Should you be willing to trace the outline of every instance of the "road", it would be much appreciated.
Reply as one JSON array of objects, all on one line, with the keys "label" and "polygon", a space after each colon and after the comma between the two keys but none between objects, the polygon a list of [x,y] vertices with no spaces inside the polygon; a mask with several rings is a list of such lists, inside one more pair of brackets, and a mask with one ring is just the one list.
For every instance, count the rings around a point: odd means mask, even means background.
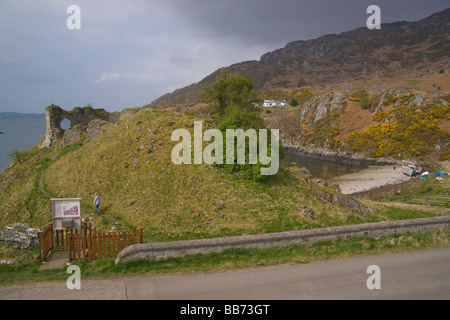
[{"label": "road", "polygon": [[[99,278],[83,278],[81,269],[80,289],[69,290],[65,282],[54,282],[23,286],[0,287],[0,299],[5,300],[128,300],[300,300],[331,299],[348,300],[383,299],[409,300],[421,299],[446,300],[450,299],[450,247],[409,252],[323,261],[305,264],[275,266],[235,270],[163,275],[121,276],[103,279]],[[379,275],[378,281],[369,281],[369,283],[380,283],[380,289],[367,289],[368,278]],[[367,268],[372,265],[379,266],[379,273],[368,273]]]}]

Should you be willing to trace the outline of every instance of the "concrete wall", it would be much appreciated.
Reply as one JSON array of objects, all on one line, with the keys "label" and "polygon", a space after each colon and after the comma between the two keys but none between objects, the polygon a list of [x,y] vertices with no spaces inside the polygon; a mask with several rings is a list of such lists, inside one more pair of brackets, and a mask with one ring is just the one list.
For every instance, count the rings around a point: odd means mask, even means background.
[{"label": "concrete wall", "polygon": [[129,246],[120,252],[116,259],[116,264],[129,261],[146,260],[152,261],[201,253],[206,254],[214,252],[221,252],[225,249],[234,248],[244,248],[248,249],[269,248],[288,246],[295,244],[300,245],[310,245],[316,242],[328,240],[349,239],[353,237],[364,236],[378,237],[382,236],[412,232],[422,233],[434,231],[440,229],[448,229],[450,225],[450,216],[439,217],[372,223],[316,229],[303,230],[257,235],[181,241],[168,242],[162,243],[148,243]]}]

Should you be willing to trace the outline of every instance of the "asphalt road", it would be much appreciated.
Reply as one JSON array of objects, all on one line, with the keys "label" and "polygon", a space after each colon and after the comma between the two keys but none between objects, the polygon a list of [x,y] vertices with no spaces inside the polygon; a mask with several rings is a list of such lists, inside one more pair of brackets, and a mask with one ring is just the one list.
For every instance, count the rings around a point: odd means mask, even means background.
[{"label": "asphalt road", "polygon": [[[336,299],[343,300],[389,299],[404,300],[428,299],[437,300],[450,300],[450,248],[441,248],[410,252],[323,261],[308,264],[284,265],[237,270],[163,275],[129,276],[121,276],[105,279],[83,278],[81,269],[80,289],[68,289],[66,282],[54,282],[23,286],[0,287],[0,299],[5,300],[161,300],[317,300]],[[374,265],[379,266],[379,272],[368,271],[368,267]],[[368,284],[379,284],[380,288],[368,289]]]}]

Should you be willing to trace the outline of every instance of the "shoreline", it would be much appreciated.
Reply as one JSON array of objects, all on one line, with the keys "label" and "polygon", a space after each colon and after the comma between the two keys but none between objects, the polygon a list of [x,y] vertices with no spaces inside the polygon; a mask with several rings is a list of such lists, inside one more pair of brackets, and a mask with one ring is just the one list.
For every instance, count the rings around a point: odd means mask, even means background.
[{"label": "shoreline", "polygon": [[385,187],[398,185],[412,180],[413,178],[404,174],[402,168],[401,161],[387,158],[367,158],[357,154],[353,154],[334,152],[320,148],[307,148],[299,146],[288,145],[284,148],[307,157],[326,160],[334,162],[341,162],[349,164],[358,164],[367,165],[368,167],[354,172],[341,175],[326,179],[329,183],[338,185],[341,189],[341,193],[347,195],[355,195],[378,189]]},{"label": "shoreline", "polygon": [[350,195],[362,192],[368,191],[387,186],[400,184],[411,180],[412,178],[403,173],[401,166],[395,165],[372,165],[367,168],[360,171],[339,176],[329,179],[328,182],[339,185],[342,194]]},{"label": "shoreline", "polygon": [[397,160],[385,158],[368,158],[356,153],[346,153],[331,151],[327,149],[323,148],[309,148],[293,145],[287,144],[283,145],[284,149],[292,152],[292,151],[306,157],[315,158],[335,162],[340,162],[350,164],[359,164],[373,166],[400,166],[401,160]]}]

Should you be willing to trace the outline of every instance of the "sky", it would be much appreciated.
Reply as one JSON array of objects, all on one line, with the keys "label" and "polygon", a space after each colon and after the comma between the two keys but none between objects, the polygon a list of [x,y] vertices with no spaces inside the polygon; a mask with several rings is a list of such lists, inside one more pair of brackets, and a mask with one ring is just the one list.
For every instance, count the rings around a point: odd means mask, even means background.
[{"label": "sky", "polygon": [[[366,26],[366,20],[372,15],[365,12],[372,3],[380,7],[382,24],[401,20],[416,21],[450,7],[448,0],[369,0],[128,0],[0,0],[0,112],[43,113],[48,105],[54,104],[68,110],[89,105],[112,112],[132,107],[139,107],[149,103],[166,93],[199,81],[219,68],[249,60],[259,60],[263,54],[285,46],[288,42],[313,39],[329,33],[339,33]],[[69,29],[66,21],[73,22],[73,12],[66,9],[75,4],[80,10],[80,29]]]}]

